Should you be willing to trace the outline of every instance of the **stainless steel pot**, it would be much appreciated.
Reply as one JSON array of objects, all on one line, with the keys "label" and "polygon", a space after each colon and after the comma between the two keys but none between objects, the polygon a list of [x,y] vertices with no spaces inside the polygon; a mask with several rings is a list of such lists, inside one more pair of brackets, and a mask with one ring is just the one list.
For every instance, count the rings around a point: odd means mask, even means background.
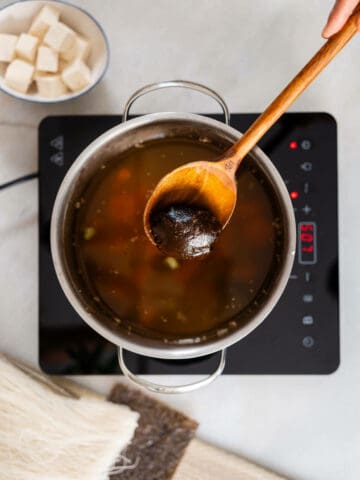
[{"label": "stainless steel pot", "polygon": [[[163,393],[176,393],[189,391],[208,384],[221,374],[225,365],[225,356],[226,348],[245,337],[263,322],[278,301],[288,281],[294,259],[296,235],[294,214],[287,190],[281,177],[269,158],[257,146],[249,154],[266,176],[282,211],[285,233],[283,259],[279,269],[274,275],[273,286],[266,301],[247,323],[228,334],[201,344],[169,344],[156,340],[143,337],[135,333],[130,335],[121,328],[99,308],[99,304],[86,295],[80,287],[78,275],[68,245],[72,235],[72,222],[74,207],[85,187],[101,166],[115,155],[128,149],[138,143],[171,136],[195,136],[199,138],[206,136],[213,141],[226,147],[234,143],[242,134],[228,125],[230,117],[228,109],[223,99],[214,91],[193,82],[172,81],[149,85],[134,93],[127,103],[123,115],[123,123],[106,132],[89,145],[78,157],[66,175],[58,192],[53,211],[51,226],[51,248],[55,269],[62,288],[70,303],[87,324],[108,340],[118,346],[118,357],[121,370],[129,378],[138,384],[152,391]],[[215,372],[209,376],[191,384],[172,386],[160,385],[139,377],[128,370],[124,361],[123,349],[127,349],[135,353],[163,359],[181,359],[192,358],[220,352],[220,362]],[[136,99],[148,92],[169,87],[177,87],[190,88],[209,95],[219,103],[224,113],[226,124],[213,119],[190,113],[177,113],[171,112],[150,114],[127,121],[129,110]]]}]

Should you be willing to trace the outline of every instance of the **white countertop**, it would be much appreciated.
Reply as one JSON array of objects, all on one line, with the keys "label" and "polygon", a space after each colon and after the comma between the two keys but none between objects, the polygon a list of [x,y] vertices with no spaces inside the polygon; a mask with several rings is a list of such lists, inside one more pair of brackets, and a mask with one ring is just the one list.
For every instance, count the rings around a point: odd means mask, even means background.
[{"label": "white countertop", "polygon": [[[96,16],[109,36],[112,56],[110,68],[103,82],[91,93],[71,103],[55,106],[42,106],[23,103],[0,93],[0,183],[37,169],[37,125],[42,118],[50,114],[93,113],[120,113],[127,97],[145,83],[166,79],[181,78],[201,82],[219,91],[225,98],[232,111],[251,112],[261,111],[322,43],[320,32],[332,2],[325,0],[256,0],[152,0],[119,1],[115,0],[73,0]],[[299,111],[328,111],[336,117],[339,130],[341,349],[341,365],[337,372],[328,376],[224,376],[202,391],[165,399],[200,422],[199,435],[207,440],[245,456],[294,479],[319,480],[358,480],[360,476],[360,378],[360,302],[360,254],[360,225],[357,211],[360,207],[359,181],[360,177],[360,36],[357,37],[299,99],[292,109]],[[38,335],[37,180],[0,193],[0,348],[32,363],[37,363]],[[188,109],[195,111],[215,111],[207,98],[186,92],[169,92],[140,103],[139,110]],[[104,393],[108,392],[116,377],[84,377],[78,380]],[[0,6],[8,3],[0,0]]]}]

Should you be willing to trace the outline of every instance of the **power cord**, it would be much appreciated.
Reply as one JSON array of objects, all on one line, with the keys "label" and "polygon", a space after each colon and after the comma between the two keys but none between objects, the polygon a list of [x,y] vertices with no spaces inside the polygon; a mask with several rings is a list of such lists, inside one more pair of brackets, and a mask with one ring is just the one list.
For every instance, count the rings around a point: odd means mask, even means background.
[{"label": "power cord", "polygon": [[6,189],[6,188],[17,185],[24,182],[37,178],[39,176],[38,172],[34,172],[34,173],[29,174],[18,178],[0,185],[0,190]]}]

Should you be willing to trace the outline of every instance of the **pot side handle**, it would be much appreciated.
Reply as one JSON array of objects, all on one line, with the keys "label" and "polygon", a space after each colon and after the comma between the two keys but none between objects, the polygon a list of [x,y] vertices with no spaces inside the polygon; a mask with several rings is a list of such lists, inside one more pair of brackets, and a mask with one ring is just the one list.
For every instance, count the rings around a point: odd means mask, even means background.
[{"label": "pot side handle", "polygon": [[159,90],[165,88],[176,87],[181,88],[185,88],[200,92],[214,99],[220,106],[223,112],[225,118],[225,122],[228,126],[230,122],[230,113],[227,105],[223,98],[215,91],[201,84],[189,81],[181,80],[174,80],[168,81],[159,82],[147,85],[136,91],[128,100],[125,105],[123,112],[122,118],[122,122],[127,122],[129,113],[131,107],[136,100],[142,96],[153,91]]},{"label": "pot side handle", "polygon": [[198,381],[186,384],[176,385],[168,385],[158,384],[145,379],[136,375],[128,369],[125,363],[123,353],[124,349],[120,346],[118,349],[118,359],[120,368],[124,375],[127,378],[138,385],[152,392],[164,394],[172,394],[185,393],[196,390],[213,382],[224,370],[226,359],[226,349],[221,350],[220,359],[218,366],[214,372],[208,376]]}]

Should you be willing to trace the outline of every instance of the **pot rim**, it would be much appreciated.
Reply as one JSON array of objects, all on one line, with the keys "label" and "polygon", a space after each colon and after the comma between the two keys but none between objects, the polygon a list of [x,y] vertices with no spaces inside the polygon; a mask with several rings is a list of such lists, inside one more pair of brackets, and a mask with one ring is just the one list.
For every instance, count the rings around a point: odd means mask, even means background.
[{"label": "pot rim", "polygon": [[204,344],[168,344],[164,343],[163,347],[148,345],[141,345],[131,340],[117,334],[87,311],[74,293],[63,265],[61,233],[62,221],[67,205],[67,195],[75,180],[83,169],[88,159],[94,155],[101,148],[115,140],[120,134],[124,135],[133,129],[158,122],[175,121],[185,121],[200,123],[205,126],[217,129],[231,136],[236,140],[242,135],[239,131],[217,120],[197,114],[185,112],[163,112],[148,114],[129,120],[110,129],[97,138],[84,149],[70,167],[63,180],[56,197],[51,218],[50,244],[53,262],[58,280],[67,299],[82,319],[94,330],[116,346],[121,347],[138,354],[156,358],[178,360],[205,356],[222,350],[232,345],[249,334],[263,322],[278,302],[287,284],[292,268],[295,254],[296,242],[296,226],[294,213],[288,192],[282,178],[268,156],[256,145],[249,154],[257,158],[265,168],[275,183],[283,204],[284,223],[287,227],[287,248],[285,252],[282,266],[275,285],[266,301],[246,324],[238,328],[228,335]]}]

